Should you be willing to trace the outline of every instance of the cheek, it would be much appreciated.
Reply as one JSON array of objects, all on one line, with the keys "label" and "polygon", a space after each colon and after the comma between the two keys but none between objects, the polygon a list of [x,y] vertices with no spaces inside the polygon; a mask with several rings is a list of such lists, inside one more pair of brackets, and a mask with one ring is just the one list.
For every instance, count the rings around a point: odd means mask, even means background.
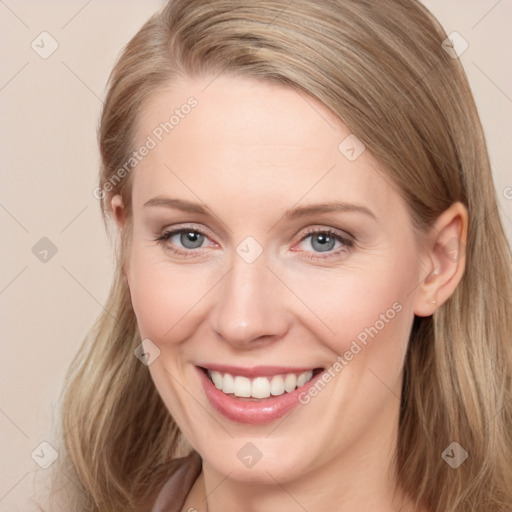
[{"label": "cheek", "polygon": [[215,285],[210,272],[204,267],[193,265],[171,265],[163,252],[134,245],[130,259],[129,284],[132,304],[142,338],[148,338],[158,345],[164,345],[166,340],[179,338],[186,337],[188,333],[182,332],[191,324],[190,320],[200,309],[200,304],[207,300],[208,291]]},{"label": "cheek", "polygon": [[413,290],[417,285],[417,268],[413,247],[405,246],[405,250],[395,253],[388,252],[386,257],[376,258],[363,265],[316,274],[313,278],[307,274],[294,276],[296,286],[294,289],[314,316],[304,314],[301,318],[307,318],[307,328],[314,331],[317,338],[327,345],[336,356],[345,354],[349,360],[358,358],[362,367],[375,363],[382,367],[381,361],[385,361],[392,366],[401,365],[406,349],[413,318]]}]

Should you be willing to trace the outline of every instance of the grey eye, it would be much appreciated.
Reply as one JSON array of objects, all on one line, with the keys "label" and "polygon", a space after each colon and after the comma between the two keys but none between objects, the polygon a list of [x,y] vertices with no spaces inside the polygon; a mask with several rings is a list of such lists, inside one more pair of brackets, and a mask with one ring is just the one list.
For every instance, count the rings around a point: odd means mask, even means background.
[{"label": "grey eye", "polygon": [[329,251],[333,249],[336,243],[336,238],[326,233],[319,233],[317,234],[310,235],[311,241],[311,245],[315,251],[322,252]]},{"label": "grey eye", "polygon": [[191,249],[195,249],[201,247],[204,242],[205,236],[197,232],[191,231],[184,231],[179,234],[180,243],[184,248]]}]

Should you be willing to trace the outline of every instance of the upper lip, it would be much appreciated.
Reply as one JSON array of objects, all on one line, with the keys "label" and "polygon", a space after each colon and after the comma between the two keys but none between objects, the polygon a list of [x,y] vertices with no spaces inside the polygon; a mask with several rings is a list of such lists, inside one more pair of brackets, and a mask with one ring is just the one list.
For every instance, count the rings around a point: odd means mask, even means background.
[{"label": "upper lip", "polygon": [[212,371],[217,371],[221,373],[228,373],[234,376],[243,376],[249,378],[264,376],[271,377],[277,375],[292,373],[298,375],[304,372],[309,371],[319,370],[319,367],[295,367],[273,366],[262,366],[244,367],[216,364],[205,364],[198,367]]}]

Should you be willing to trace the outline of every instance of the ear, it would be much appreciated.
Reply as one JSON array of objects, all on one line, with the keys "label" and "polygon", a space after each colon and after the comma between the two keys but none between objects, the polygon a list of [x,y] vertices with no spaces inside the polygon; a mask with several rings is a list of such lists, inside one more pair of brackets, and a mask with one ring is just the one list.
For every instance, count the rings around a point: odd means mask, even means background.
[{"label": "ear", "polygon": [[[127,218],[126,211],[121,195],[114,195],[111,200],[111,209],[112,215],[115,220],[120,235],[120,239],[122,240],[123,236],[123,231],[126,226],[126,222]],[[122,265],[123,273],[128,282],[129,270],[130,267],[129,262],[129,255],[125,253],[124,259]],[[123,242],[121,240],[121,245]]]},{"label": "ear", "polygon": [[119,232],[123,229],[126,219],[126,215],[124,206],[121,195],[114,195],[111,200],[111,208],[112,214],[116,222]]},{"label": "ear", "polygon": [[444,212],[438,218],[426,237],[424,249],[422,271],[426,277],[417,289],[414,304],[414,314],[424,317],[432,315],[452,294],[462,278],[465,268],[465,251],[467,238],[468,220],[468,215],[466,207],[462,203],[458,202],[453,204]]}]

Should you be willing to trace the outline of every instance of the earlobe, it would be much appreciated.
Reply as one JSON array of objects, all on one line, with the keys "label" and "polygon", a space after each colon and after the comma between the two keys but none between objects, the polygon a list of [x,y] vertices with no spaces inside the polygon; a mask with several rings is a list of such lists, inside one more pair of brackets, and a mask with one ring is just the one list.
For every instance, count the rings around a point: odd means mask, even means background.
[{"label": "earlobe", "polygon": [[112,215],[116,222],[118,229],[121,231],[124,226],[125,222],[125,211],[124,206],[121,195],[114,195],[111,200],[111,211]]},{"label": "earlobe", "polygon": [[423,270],[427,275],[417,290],[414,311],[417,316],[430,316],[451,296],[463,276],[465,268],[465,246],[467,238],[468,218],[467,210],[462,203],[456,202],[439,216],[429,233],[426,251],[424,257],[425,263]]}]

